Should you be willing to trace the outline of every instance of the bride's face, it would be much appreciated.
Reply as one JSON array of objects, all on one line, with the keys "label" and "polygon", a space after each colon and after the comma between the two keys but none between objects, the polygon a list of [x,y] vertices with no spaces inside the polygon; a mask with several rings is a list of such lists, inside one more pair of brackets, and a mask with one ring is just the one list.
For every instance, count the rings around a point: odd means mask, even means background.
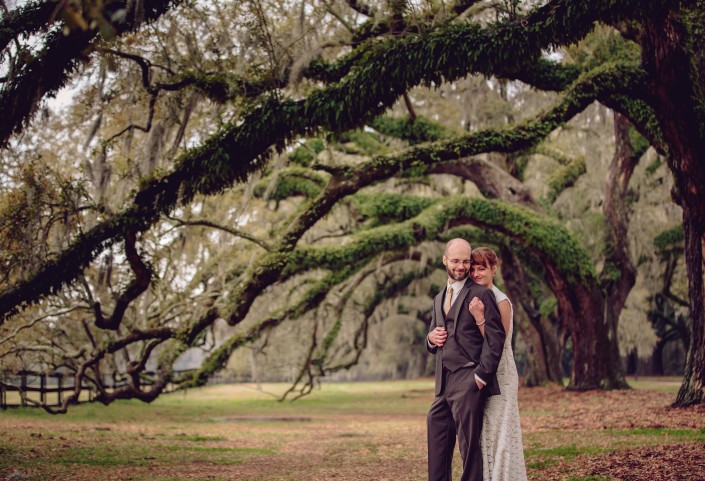
[{"label": "bride's face", "polygon": [[487,265],[473,264],[471,267],[470,274],[475,282],[486,287],[492,286],[493,278],[496,271],[496,267],[490,269]]}]

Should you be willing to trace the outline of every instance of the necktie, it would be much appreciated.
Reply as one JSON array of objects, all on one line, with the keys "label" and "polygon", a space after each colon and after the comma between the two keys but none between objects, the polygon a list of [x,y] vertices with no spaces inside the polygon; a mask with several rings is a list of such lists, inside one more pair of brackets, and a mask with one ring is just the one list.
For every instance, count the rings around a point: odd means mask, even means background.
[{"label": "necktie", "polygon": [[449,286],[446,295],[444,303],[444,313],[447,315],[451,307],[453,292],[453,288]]}]

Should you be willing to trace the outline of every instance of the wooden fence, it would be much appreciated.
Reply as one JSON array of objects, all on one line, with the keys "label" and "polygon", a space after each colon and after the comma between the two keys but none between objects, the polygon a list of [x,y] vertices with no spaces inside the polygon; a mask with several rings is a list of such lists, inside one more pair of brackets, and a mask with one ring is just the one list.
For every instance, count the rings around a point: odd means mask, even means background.
[{"label": "wooden fence", "polygon": [[[23,371],[12,375],[0,375],[0,409],[4,409],[16,407],[34,407],[38,404],[54,407],[62,405],[65,393],[75,391],[75,377],[71,374],[66,375],[59,373],[44,373],[29,371]],[[87,386],[81,386],[81,393],[78,399],[78,403],[94,401],[95,391]],[[109,391],[128,384],[126,380],[111,380],[103,383]],[[151,378],[155,374],[151,372],[146,372],[146,377],[142,379],[142,384],[148,386],[152,384]],[[170,392],[176,388],[172,385],[168,385],[164,392]],[[190,371],[179,371],[174,373],[178,377]]]}]

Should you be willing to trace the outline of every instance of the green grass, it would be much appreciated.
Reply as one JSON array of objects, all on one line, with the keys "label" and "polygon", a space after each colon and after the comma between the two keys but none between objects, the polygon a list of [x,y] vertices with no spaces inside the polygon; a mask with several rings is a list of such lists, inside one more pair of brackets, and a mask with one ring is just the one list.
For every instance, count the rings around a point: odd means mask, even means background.
[{"label": "green grass", "polygon": [[[219,466],[238,465],[250,459],[276,459],[280,450],[302,433],[306,435],[339,416],[367,413],[383,416],[391,414],[418,414],[424,412],[432,397],[432,386],[427,380],[386,383],[332,383],[295,402],[278,402],[278,398],[289,386],[285,384],[264,384],[257,390],[251,385],[214,386],[164,395],[149,405],[133,400],[121,400],[110,405],[86,404],[71,407],[66,415],[53,416],[37,408],[18,408],[0,412],[0,416],[16,423],[29,425],[27,432],[11,437],[0,437],[0,476],[18,470],[37,480],[52,479],[47,473],[60,479],[72,479],[72,471],[92,468],[107,472],[117,468],[135,470],[132,479],[161,479],[153,475],[141,475],[140,471],[155,465],[162,466],[196,464]],[[343,456],[348,452],[363,452],[370,456],[376,456],[380,447],[368,437],[355,432],[341,432],[329,449],[333,456]],[[251,438],[243,439],[244,433],[250,433]],[[34,455],[39,450],[43,451],[42,457]],[[180,479],[167,476],[162,479]]]},{"label": "green grass", "polygon": [[628,377],[627,381],[633,389],[640,389],[658,392],[677,394],[682,382],[682,377],[668,376],[670,377]]},{"label": "green grass", "polygon": [[[379,470],[387,471],[386,479],[423,481],[426,477],[425,415],[433,398],[433,379],[405,381],[350,383],[327,383],[296,402],[276,401],[289,385],[278,384],[213,386],[165,395],[150,404],[134,401],[119,401],[111,405],[86,404],[71,407],[67,415],[53,416],[33,407],[0,411],[0,479],[18,470],[30,480],[63,479],[74,481],[112,479],[147,480],[194,480],[307,481],[313,479],[375,479]],[[656,445],[705,442],[705,425],[697,429],[651,427],[668,424],[659,419],[646,419],[632,429],[540,429],[524,433],[525,455],[531,481],[542,479],[542,471],[580,464],[581,456],[603,456],[616,451]],[[553,397],[550,403],[540,402],[523,406],[522,419],[550,418],[569,407],[572,396]],[[678,390],[671,379],[658,386],[658,379],[629,380],[635,391],[643,389],[670,393]],[[602,406],[605,393],[596,392],[579,397],[586,407]],[[568,469],[562,478],[577,481],[609,481],[608,476],[577,477]]]},{"label": "green grass", "polygon": [[175,437],[175,439],[182,441],[198,442],[219,441],[223,441],[228,438],[221,436],[206,436],[192,435],[180,434]]},{"label": "green grass", "polygon": [[527,469],[542,469],[554,465],[561,461],[570,461],[580,455],[589,454],[600,454],[606,450],[592,446],[580,447],[573,445],[561,446],[556,448],[544,449],[524,449],[526,461]]},{"label": "green grass", "polygon": [[[343,383],[330,383],[295,402],[288,401],[278,402],[278,398],[290,385],[282,383],[263,384],[260,391],[249,385],[225,385],[177,392],[162,396],[149,405],[137,400],[119,400],[108,406],[92,403],[71,407],[65,416],[48,416],[44,411],[34,408],[15,408],[8,410],[13,416],[40,419],[50,424],[57,423],[96,421],[107,425],[117,423],[129,417],[134,422],[166,422],[186,419],[198,422],[211,422],[216,419],[235,416],[239,414],[279,417],[370,412],[381,414],[410,414],[419,412],[419,399],[427,406],[434,395],[428,380],[410,381]],[[413,394],[406,397],[400,395],[406,391]]]},{"label": "green grass", "polygon": [[697,430],[689,429],[647,428],[640,428],[621,431],[614,431],[617,433],[622,433],[635,436],[646,436],[651,438],[656,437],[671,437],[676,439],[697,442],[705,442],[705,428],[701,428]]}]

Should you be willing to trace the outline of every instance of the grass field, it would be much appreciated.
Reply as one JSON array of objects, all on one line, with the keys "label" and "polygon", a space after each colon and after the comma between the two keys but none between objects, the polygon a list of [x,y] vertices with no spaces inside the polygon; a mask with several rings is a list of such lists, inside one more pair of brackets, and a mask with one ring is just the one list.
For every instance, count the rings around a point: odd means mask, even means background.
[{"label": "grass field", "polygon": [[[423,380],[364,383],[328,383],[296,402],[278,402],[275,397],[289,387],[285,384],[245,385],[221,385],[165,395],[150,405],[131,400],[107,406],[90,404],[72,407],[67,415],[53,416],[32,407],[0,412],[0,479],[55,480],[188,480],[296,481],[311,480],[424,480],[426,476],[425,415],[433,396],[433,380]],[[576,393],[553,387],[521,389],[520,398],[526,462],[531,480],[558,479],[587,481],[610,480],[705,479],[705,408],[669,409],[679,385],[678,379],[642,379],[630,382],[635,389],[623,391]]]}]

